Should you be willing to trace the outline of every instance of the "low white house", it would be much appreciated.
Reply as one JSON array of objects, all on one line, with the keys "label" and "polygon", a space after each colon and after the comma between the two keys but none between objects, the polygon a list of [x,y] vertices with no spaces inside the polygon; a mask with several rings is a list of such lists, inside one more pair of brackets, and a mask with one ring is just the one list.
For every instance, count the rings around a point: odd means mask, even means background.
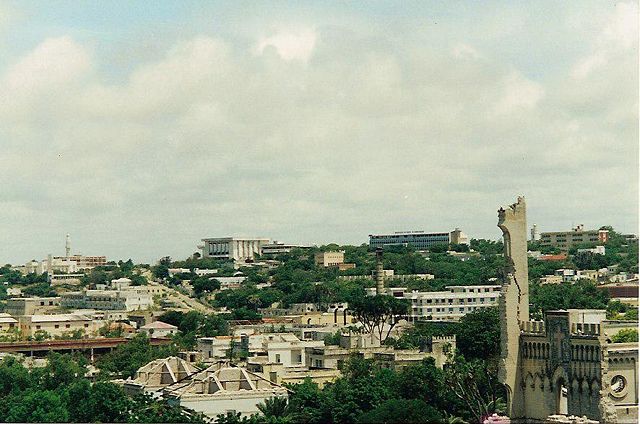
[{"label": "low white house", "polygon": [[140,327],[140,331],[148,334],[149,337],[157,337],[159,338],[170,337],[177,333],[179,327],[160,321],[155,321]]}]

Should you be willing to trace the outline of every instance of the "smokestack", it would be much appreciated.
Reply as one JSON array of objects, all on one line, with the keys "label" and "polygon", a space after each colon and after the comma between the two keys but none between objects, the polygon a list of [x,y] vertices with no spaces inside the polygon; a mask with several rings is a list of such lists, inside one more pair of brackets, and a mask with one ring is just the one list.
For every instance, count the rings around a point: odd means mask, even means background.
[{"label": "smokestack", "polygon": [[52,266],[52,255],[50,254],[48,254],[47,259],[47,280],[50,284],[52,280],[52,273],[53,275]]},{"label": "smokestack", "polygon": [[384,281],[383,258],[383,250],[380,246],[376,250],[376,274],[375,272],[376,280],[376,295],[380,295],[383,294],[384,288]]},{"label": "smokestack", "polygon": [[70,236],[67,232],[66,237],[65,248],[66,256],[67,260],[70,256],[71,247],[70,240]]}]

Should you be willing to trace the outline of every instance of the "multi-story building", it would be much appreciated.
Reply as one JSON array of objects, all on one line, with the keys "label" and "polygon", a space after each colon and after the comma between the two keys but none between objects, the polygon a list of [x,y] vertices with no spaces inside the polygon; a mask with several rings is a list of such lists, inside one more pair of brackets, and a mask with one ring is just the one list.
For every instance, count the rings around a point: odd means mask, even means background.
[{"label": "multi-story building", "polygon": [[314,257],[316,266],[323,267],[339,266],[344,263],[344,252],[340,251],[330,251],[326,252],[320,252],[316,253]]},{"label": "multi-story building", "polygon": [[54,309],[58,308],[60,305],[61,297],[31,297],[29,298],[11,298],[7,300],[5,311],[15,317],[26,315],[42,314],[49,313]]},{"label": "multi-story building", "polygon": [[62,294],[62,298],[60,302],[61,306],[68,308],[79,309],[114,310],[122,310],[131,311],[148,309],[153,303],[152,293],[143,285],[138,287],[128,287],[124,290],[85,290],[78,292],[69,292]]},{"label": "multi-story building", "polygon": [[275,241],[272,243],[263,245],[261,251],[261,255],[265,256],[282,254],[289,253],[294,249],[298,248],[301,249],[308,249],[309,246],[298,245],[292,244],[286,244]]},{"label": "multi-story building", "polygon": [[[385,288],[383,293],[402,299],[408,299],[411,303],[411,310],[408,320],[414,322],[419,320],[434,321],[456,321],[466,314],[482,308],[497,306],[500,293],[500,285],[480,285],[476,286],[447,286],[445,291],[427,292],[411,291],[404,288]],[[367,295],[375,295],[375,288],[367,288]]]},{"label": "multi-story building", "polygon": [[609,236],[608,230],[584,230],[584,225],[580,224],[570,231],[552,232],[542,232],[540,242],[542,246],[552,247],[556,247],[566,251],[573,246],[586,243],[597,243],[606,244],[608,240]]},{"label": "multi-story building", "polygon": [[450,244],[469,244],[469,240],[467,235],[463,233],[460,229],[457,228],[450,232],[438,232],[428,233],[420,231],[396,232],[392,234],[375,234],[369,235],[369,243],[370,247],[380,247],[396,245],[409,246],[419,250],[427,250],[435,245]]},{"label": "multi-story building", "polygon": [[[436,278],[433,274],[395,274],[394,270],[383,270],[384,280],[389,281],[403,282],[409,280],[428,280]],[[351,281],[367,279],[371,279],[375,280],[375,270],[373,270],[370,275],[360,275],[338,276],[338,280]]]},{"label": "multi-story building", "polygon": [[25,275],[33,273],[37,274],[41,274],[49,272],[55,272],[67,274],[68,273],[76,273],[79,269],[76,262],[56,257],[49,258],[39,261],[33,260],[28,262],[23,266],[16,267],[15,269]]},{"label": "multi-story building", "polygon": [[423,350],[414,349],[410,350],[397,350],[389,346],[380,346],[380,342],[365,335],[341,335],[340,345],[310,347],[306,349],[306,366],[312,369],[341,369],[343,364],[348,360],[351,355],[356,354],[364,358],[382,362],[389,368],[398,368],[420,362],[427,358],[434,358],[437,367],[442,368],[448,358],[448,354],[456,349],[456,336],[432,337]]},{"label": "multi-story building", "polygon": [[59,336],[80,330],[86,335],[90,335],[95,332],[98,328],[99,323],[84,315],[76,314],[58,314],[56,315],[27,315],[20,317],[20,327],[23,337],[33,336],[36,332],[41,331],[45,332],[52,337]]},{"label": "multi-story building", "polygon": [[254,260],[256,255],[260,255],[262,251],[262,246],[269,244],[270,239],[264,238],[247,238],[225,237],[223,238],[210,238],[202,239],[203,245],[198,247],[202,250],[202,258],[212,258],[226,260],[241,261]]},{"label": "multi-story building", "polygon": [[100,266],[107,266],[107,260],[106,256],[94,256],[74,255],[63,257],[53,257],[59,259],[71,261],[77,264],[78,269],[83,270],[91,269]]}]

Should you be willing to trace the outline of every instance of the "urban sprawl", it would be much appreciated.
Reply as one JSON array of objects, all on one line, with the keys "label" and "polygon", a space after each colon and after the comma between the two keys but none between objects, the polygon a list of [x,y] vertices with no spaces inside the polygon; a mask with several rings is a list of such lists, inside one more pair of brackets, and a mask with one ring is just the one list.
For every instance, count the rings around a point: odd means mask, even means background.
[{"label": "urban sprawl", "polygon": [[578,226],[566,231],[547,232],[527,224],[525,199],[498,210],[495,240],[475,239],[457,228],[440,232],[408,231],[369,235],[369,244],[308,246],[282,243],[266,238],[221,237],[204,239],[187,259],[164,257],[154,264],[135,264],[129,259],[75,254],[67,234],[62,255],[43,253],[43,259],[0,267],[0,399],[0,414],[6,421],[287,423],[480,422],[638,422],[638,236],[619,233],[607,221],[593,227]]}]

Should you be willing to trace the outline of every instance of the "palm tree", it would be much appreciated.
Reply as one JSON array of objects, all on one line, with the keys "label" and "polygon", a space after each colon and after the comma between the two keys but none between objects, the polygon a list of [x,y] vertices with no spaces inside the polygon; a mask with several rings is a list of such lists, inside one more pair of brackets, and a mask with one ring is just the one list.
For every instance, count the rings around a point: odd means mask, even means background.
[{"label": "palm tree", "polygon": [[288,410],[288,399],[285,397],[275,397],[271,398],[265,399],[265,401],[257,405],[257,407],[262,414],[266,417],[283,417],[287,414]]}]

